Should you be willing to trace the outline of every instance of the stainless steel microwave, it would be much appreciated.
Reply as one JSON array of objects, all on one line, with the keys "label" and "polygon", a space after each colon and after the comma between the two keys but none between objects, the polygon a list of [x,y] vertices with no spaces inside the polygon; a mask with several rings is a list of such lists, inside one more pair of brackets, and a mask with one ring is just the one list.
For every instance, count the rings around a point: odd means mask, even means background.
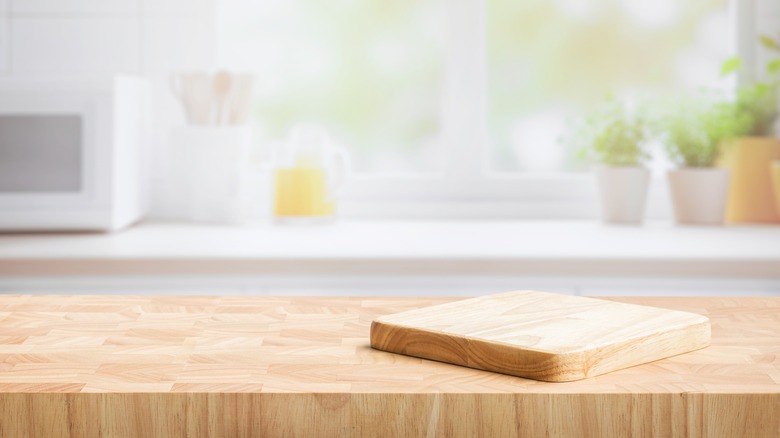
[{"label": "stainless steel microwave", "polygon": [[143,79],[131,77],[121,77],[108,81],[30,80],[0,79],[0,231],[48,230],[117,230],[142,218],[147,201],[146,178],[150,107],[148,85]]}]

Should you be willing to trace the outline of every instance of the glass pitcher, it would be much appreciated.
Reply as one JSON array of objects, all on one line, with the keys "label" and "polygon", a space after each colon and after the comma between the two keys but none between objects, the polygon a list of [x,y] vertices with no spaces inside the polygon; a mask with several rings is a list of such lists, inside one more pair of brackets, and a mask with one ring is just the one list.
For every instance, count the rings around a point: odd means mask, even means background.
[{"label": "glass pitcher", "polygon": [[315,127],[306,126],[297,128],[292,131],[289,140],[280,153],[273,170],[274,178],[274,217],[283,220],[298,220],[325,219],[335,216],[337,199],[349,171],[348,156],[344,150],[333,145],[323,130]]}]

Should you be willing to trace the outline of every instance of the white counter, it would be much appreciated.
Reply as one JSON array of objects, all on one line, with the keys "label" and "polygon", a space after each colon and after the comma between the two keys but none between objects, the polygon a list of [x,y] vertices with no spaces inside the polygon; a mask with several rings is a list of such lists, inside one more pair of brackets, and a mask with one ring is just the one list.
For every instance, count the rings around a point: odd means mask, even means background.
[{"label": "white counter", "polygon": [[592,277],[637,279],[680,278],[702,278],[720,282],[761,281],[764,289],[780,285],[780,226],[682,227],[667,223],[651,223],[640,226],[610,226],[588,221],[374,221],[351,222],[343,221],[327,225],[291,226],[267,224],[237,227],[165,223],[145,223],[116,234],[9,234],[0,236],[0,280],[81,277],[123,277],[222,276],[264,278],[369,277],[390,279],[404,277],[465,277],[588,278]]}]

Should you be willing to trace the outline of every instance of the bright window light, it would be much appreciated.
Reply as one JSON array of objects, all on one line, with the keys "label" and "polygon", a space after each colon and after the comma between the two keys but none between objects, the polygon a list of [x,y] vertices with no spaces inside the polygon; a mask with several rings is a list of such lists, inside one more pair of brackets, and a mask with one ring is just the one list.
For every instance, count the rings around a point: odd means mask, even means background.
[{"label": "bright window light", "polygon": [[292,127],[301,122],[315,123],[325,127],[331,136],[350,151],[356,172],[433,172],[440,169],[444,160],[439,152],[440,112],[440,97],[445,39],[443,33],[446,17],[445,0],[382,0],[367,2],[346,1],[326,2],[315,0],[227,0],[220,3],[218,18],[218,61],[221,66],[252,71],[257,76],[258,86],[254,118],[264,139],[272,141],[284,138]]},{"label": "bright window light", "polygon": [[[278,144],[301,122],[325,127],[330,137],[349,151],[356,179],[345,189],[345,199],[363,213],[375,207],[378,216],[392,214],[457,216],[582,217],[595,214],[595,192],[585,182],[590,164],[582,161],[566,142],[571,122],[609,94],[627,101],[707,87],[725,87],[731,82],[720,77],[720,64],[733,54],[735,35],[736,11],[727,0],[415,0],[332,1],[302,0],[217,0],[217,52],[219,67],[255,73],[257,81],[253,121],[262,144]],[[464,204],[482,202],[476,209]]]},{"label": "bright window light", "polygon": [[567,122],[607,95],[655,94],[720,84],[719,66],[729,55],[728,0],[704,0],[693,2],[681,2],[673,0],[555,0],[490,0],[488,4],[488,124],[492,170],[502,172],[535,172],[583,170],[585,164],[575,160],[574,150],[562,150],[559,140],[565,132]]}]

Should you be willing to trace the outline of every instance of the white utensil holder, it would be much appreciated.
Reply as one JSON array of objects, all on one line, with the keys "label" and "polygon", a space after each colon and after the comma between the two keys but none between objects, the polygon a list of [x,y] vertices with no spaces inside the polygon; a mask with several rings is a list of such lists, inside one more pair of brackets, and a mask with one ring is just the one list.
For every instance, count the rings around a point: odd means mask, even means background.
[{"label": "white utensil holder", "polygon": [[246,155],[251,139],[251,130],[247,127],[226,127],[192,126],[175,129],[171,132],[168,159],[172,187],[179,199],[182,210],[181,217],[196,222],[219,223],[239,223],[244,221],[246,205],[242,181],[244,174]]}]

